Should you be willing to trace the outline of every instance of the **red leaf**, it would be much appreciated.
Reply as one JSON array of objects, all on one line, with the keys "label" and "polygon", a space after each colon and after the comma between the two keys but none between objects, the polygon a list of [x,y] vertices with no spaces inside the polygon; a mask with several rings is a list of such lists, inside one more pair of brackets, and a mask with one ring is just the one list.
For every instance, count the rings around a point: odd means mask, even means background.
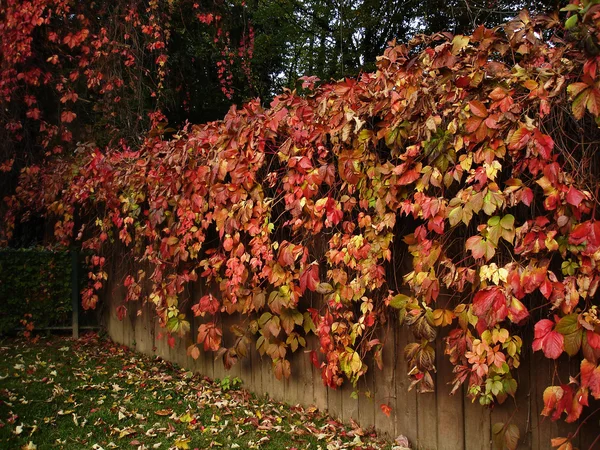
[{"label": "red leaf", "polygon": [[555,421],[559,419],[563,412],[567,413],[566,422],[570,423],[576,421],[579,417],[582,411],[582,406],[587,404],[587,394],[580,389],[575,395],[572,387],[568,385],[562,385],[560,386],[550,386],[545,389],[543,396],[544,408],[541,414],[545,416],[551,416],[551,420]]},{"label": "red leaf", "polygon": [[578,207],[581,202],[585,199],[585,196],[579,191],[571,186],[566,196],[566,201],[570,204],[576,207]]},{"label": "red leaf", "polygon": [[591,224],[590,220],[585,222],[581,223],[574,227],[573,231],[569,234],[569,243],[572,244],[578,245],[584,242],[587,238],[591,231]]},{"label": "red leaf", "polygon": [[550,159],[552,150],[554,146],[554,142],[551,137],[542,133],[536,128],[534,131],[534,140],[535,146],[541,156],[545,159]]},{"label": "red leaf", "polygon": [[474,133],[478,129],[481,124],[483,120],[483,119],[473,116],[468,118],[465,127],[467,132],[470,133]]},{"label": "red leaf", "polygon": [[507,95],[507,93],[505,89],[499,86],[498,86],[489,94],[489,98],[490,98],[495,101],[498,101],[504,99]]},{"label": "red leaf", "polygon": [[543,319],[535,324],[534,331],[534,340],[532,346],[534,351],[542,350],[546,357],[552,359],[557,359],[563,351],[564,347],[564,336],[561,334],[553,330],[555,323],[547,319]]},{"label": "red leaf", "polygon": [[127,313],[127,308],[123,305],[121,305],[116,308],[117,317],[119,321],[122,321],[125,317]]},{"label": "red leaf", "polygon": [[341,221],[343,217],[343,212],[340,207],[339,203],[331,198],[329,198],[326,204],[326,214],[328,221],[334,225],[336,225]]},{"label": "red leaf", "polygon": [[300,276],[300,285],[301,293],[304,293],[307,287],[311,291],[315,291],[319,283],[319,266],[316,264],[311,264],[306,268]]},{"label": "red leaf", "polygon": [[593,348],[597,350],[600,350],[600,334],[596,333],[592,331],[588,330],[586,333],[587,343]]},{"label": "red leaf", "polygon": [[529,188],[527,187],[523,189],[523,192],[521,196],[521,200],[526,206],[530,206],[532,201],[533,201],[533,191]]},{"label": "red leaf", "polygon": [[600,367],[591,362],[585,359],[581,362],[580,370],[581,368],[581,388],[589,388],[591,392],[595,399],[600,399]]},{"label": "red leaf", "polygon": [[202,297],[197,304],[194,304],[191,308],[193,312],[195,317],[201,316],[202,318],[207,313],[214,315],[218,311],[220,306],[219,302],[211,293]]},{"label": "red leaf", "polygon": [[508,309],[508,315],[511,321],[516,324],[520,324],[529,317],[529,313],[525,305],[517,299],[513,297],[511,301],[510,305]]},{"label": "red leaf", "polygon": [[194,344],[193,344],[189,346],[187,350],[187,355],[192,357],[195,360],[199,358],[200,354],[199,348]]},{"label": "red leaf", "polygon": [[410,184],[419,179],[421,175],[420,174],[417,170],[413,169],[412,169],[402,174],[402,176],[398,179],[397,184],[400,186],[402,186]]},{"label": "red leaf", "polygon": [[539,289],[543,296],[547,299],[549,299],[552,294],[553,289],[552,284],[547,278],[546,278],[542,284],[540,285]]},{"label": "red leaf", "polygon": [[493,326],[497,323],[505,319],[509,312],[506,304],[507,300],[503,291],[497,287],[490,287],[476,293],[473,302],[473,313],[478,317],[484,319],[489,327]]},{"label": "red leaf", "polygon": [[591,88],[588,95],[587,99],[586,106],[588,110],[594,117],[598,117],[600,113],[600,91],[595,88]]},{"label": "red leaf", "polygon": [[521,283],[524,291],[527,294],[534,292],[537,288],[541,286],[546,279],[547,268],[543,267],[534,267],[532,268],[527,268],[522,275],[522,279]]},{"label": "red leaf", "polygon": [[593,253],[597,250],[600,245],[600,221],[587,221],[577,225],[569,235],[569,243],[577,245],[587,242],[588,246],[585,251]]},{"label": "red leaf", "polygon": [[316,352],[317,351],[312,350],[311,352],[310,350],[310,358],[311,362],[315,368],[320,368],[320,366]]}]

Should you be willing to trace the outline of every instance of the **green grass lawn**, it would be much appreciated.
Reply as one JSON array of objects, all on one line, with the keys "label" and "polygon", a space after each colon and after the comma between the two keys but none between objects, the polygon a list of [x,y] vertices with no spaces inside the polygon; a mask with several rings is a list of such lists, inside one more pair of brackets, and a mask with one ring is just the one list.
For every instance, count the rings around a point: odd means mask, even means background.
[{"label": "green grass lawn", "polygon": [[359,429],[352,430],[310,408],[304,409],[253,397],[246,390],[228,387],[226,383],[216,383],[161,360],[143,356],[111,342],[91,335],[78,341],[59,337],[42,338],[36,344],[19,339],[0,339],[0,449],[110,449],[115,448],[138,449],[205,449],[209,448],[246,449],[389,449],[390,445]]}]

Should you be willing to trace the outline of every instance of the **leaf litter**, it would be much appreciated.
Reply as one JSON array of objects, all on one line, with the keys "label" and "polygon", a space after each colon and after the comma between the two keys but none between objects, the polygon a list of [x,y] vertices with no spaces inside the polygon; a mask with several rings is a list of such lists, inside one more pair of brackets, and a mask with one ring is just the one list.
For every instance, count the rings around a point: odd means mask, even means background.
[{"label": "leaf litter", "polygon": [[161,359],[138,354],[127,348],[91,333],[78,340],[55,336],[32,342],[19,339],[0,340],[0,350],[4,356],[0,362],[0,448],[15,449],[55,448],[60,449],[84,448],[96,450],[127,448],[138,450],[163,449],[297,449],[333,450],[344,449],[369,450],[398,448],[378,438],[372,430],[364,430],[354,422],[347,426],[321,413],[314,407],[291,406],[264,398],[257,398],[244,389],[227,386],[181,368]]}]

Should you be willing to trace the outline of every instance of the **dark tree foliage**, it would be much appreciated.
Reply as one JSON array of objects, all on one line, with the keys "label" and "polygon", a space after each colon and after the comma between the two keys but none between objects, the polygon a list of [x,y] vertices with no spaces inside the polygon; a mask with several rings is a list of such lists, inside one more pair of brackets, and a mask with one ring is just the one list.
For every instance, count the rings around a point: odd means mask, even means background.
[{"label": "dark tree foliage", "polygon": [[[283,74],[287,85],[294,86],[297,78],[304,75],[314,75],[325,80],[332,78],[338,79],[374,69],[377,56],[381,55],[389,41],[407,42],[417,34],[432,34],[445,31],[455,34],[471,33],[477,24],[493,27],[504,23],[524,8],[535,14],[556,9],[561,2],[554,0],[508,0],[450,0],[446,1],[398,0],[363,0],[359,1],[339,0],[332,1],[314,0],[288,0],[274,2],[279,10],[282,20],[287,20],[286,29],[287,49],[285,70]],[[287,31],[291,26],[292,32]]]}]

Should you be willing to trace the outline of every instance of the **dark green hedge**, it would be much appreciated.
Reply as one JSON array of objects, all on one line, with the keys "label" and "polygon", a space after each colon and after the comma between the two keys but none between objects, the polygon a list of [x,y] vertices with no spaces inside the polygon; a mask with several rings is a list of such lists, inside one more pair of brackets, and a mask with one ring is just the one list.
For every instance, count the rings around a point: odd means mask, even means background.
[{"label": "dark green hedge", "polygon": [[0,336],[21,326],[20,321],[26,313],[31,315],[36,328],[70,324],[71,312],[71,260],[68,252],[56,252],[39,249],[1,249],[0,254]]}]

